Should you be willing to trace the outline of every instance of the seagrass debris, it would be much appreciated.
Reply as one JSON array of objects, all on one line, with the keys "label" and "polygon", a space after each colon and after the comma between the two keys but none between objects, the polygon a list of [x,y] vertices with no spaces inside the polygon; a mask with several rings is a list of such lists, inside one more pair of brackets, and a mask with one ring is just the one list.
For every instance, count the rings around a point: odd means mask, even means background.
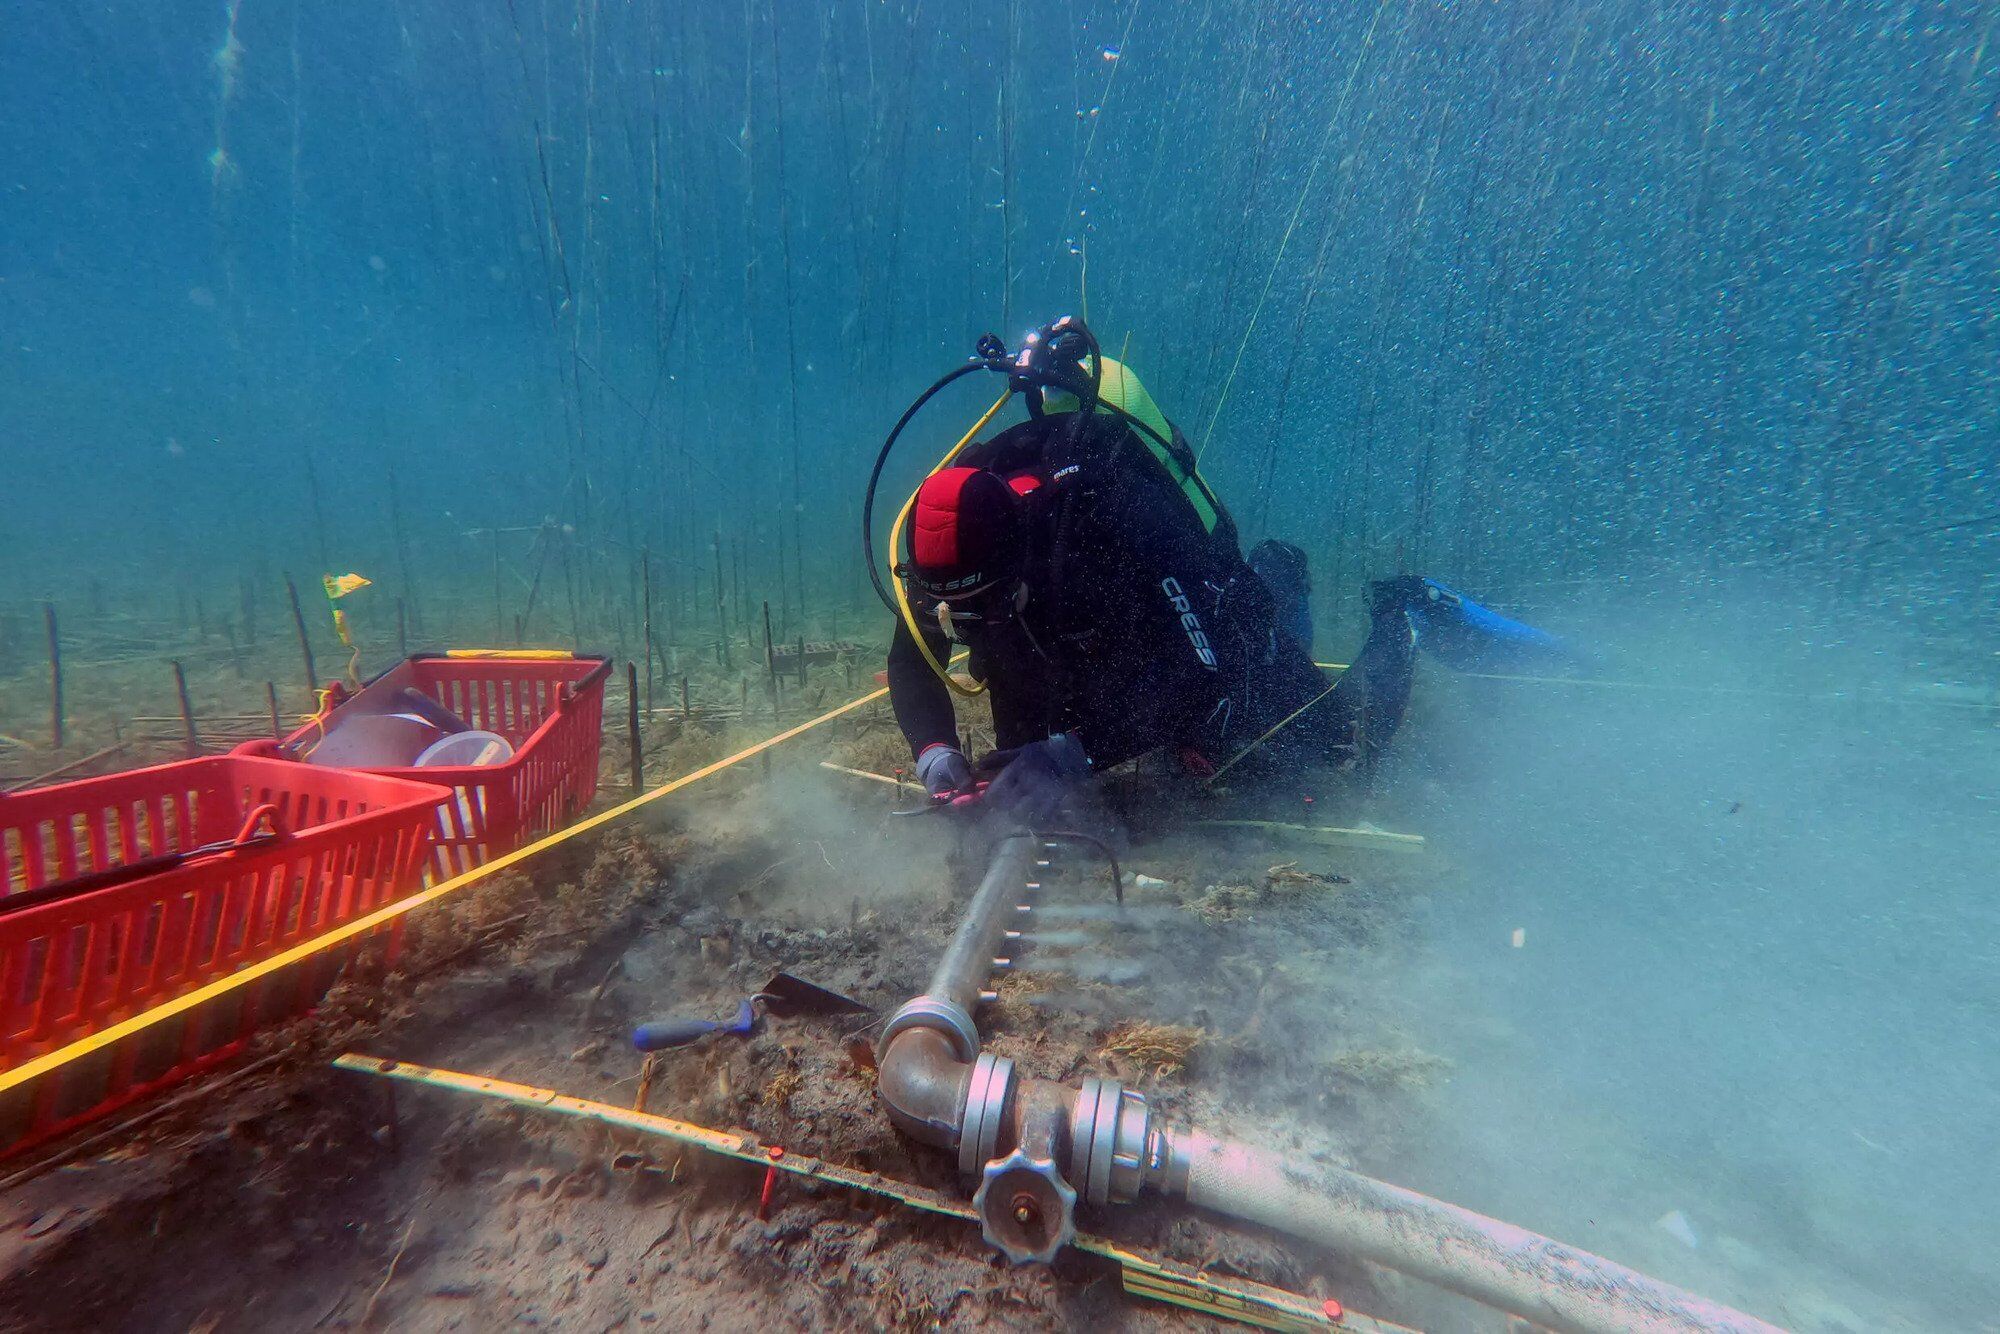
[{"label": "seagrass debris", "polygon": [[1129,1020],[1112,1027],[1099,1047],[1099,1055],[1122,1057],[1143,1067],[1156,1079],[1176,1074],[1184,1069],[1192,1052],[1200,1045],[1205,1035],[1201,1029],[1182,1025],[1152,1023],[1141,1020]]}]

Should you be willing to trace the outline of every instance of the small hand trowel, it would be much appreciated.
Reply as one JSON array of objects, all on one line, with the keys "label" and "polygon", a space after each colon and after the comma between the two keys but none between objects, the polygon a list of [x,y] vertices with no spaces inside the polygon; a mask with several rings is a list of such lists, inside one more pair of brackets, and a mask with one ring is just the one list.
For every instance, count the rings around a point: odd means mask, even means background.
[{"label": "small hand trowel", "polygon": [[869,1007],[849,997],[821,987],[785,972],[775,973],[762,991],[741,1001],[733,1020],[719,1021],[685,1017],[674,1017],[647,1022],[633,1032],[632,1041],[637,1050],[649,1052],[684,1046],[715,1032],[747,1037],[754,1029],[758,1003],[769,1013],[783,1017],[810,1014],[866,1013]]}]

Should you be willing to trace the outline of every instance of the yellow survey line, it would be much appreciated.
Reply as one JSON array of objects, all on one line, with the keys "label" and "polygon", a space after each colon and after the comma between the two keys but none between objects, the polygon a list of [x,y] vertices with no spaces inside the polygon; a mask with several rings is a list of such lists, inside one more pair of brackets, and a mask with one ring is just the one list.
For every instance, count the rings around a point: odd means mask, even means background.
[{"label": "yellow survey line", "polygon": [[1,1073],[0,1094],[20,1086],[173,1017],[344,942],[349,941],[425,905],[499,873],[551,847],[616,820],[636,810],[888,695],[884,686],[722,759],[393,903],[335,929]]},{"label": "yellow survey line", "polygon": [[[498,1099],[523,1106],[662,1136],[715,1153],[748,1161],[761,1161],[766,1157],[760,1142],[747,1134],[720,1131],[652,1113],[572,1097],[551,1089],[423,1065],[407,1061],[350,1052],[335,1058],[331,1065],[343,1071],[368,1074]],[[797,1160],[783,1163],[784,1170],[798,1172],[804,1170]]]},{"label": "yellow survey line", "polygon": [[1799,693],[1759,688],[1697,685],[1678,682],[1626,681],[1579,677],[1552,677],[1516,674],[1463,672],[1454,674],[1471,679],[1577,687],[1729,696],[1803,702],[1930,706],[1982,711],[1995,711],[1997,704],[1973,700],[1952,700],[1874,691]]},{"label": "yellow survey line", "polygon": [[819,763],[821,768],[853,777],[895,787],[900,791],[909,786],[922,786],[913,780],[909,781],[871,771],[846,766],[824,760]]}]

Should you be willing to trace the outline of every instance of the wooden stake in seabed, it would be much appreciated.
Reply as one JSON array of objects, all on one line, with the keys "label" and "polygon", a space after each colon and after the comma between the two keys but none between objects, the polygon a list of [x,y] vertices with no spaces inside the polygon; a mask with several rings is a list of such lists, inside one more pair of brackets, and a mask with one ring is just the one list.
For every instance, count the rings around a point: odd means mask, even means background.
[{"label": "wooden stake in seabed", "polygon": [[713,548],[714,556],[715,583],[714,587],[719,663],[726,672],[732,668],[728,641],[728,628],[723,596],[722,557],[719,531],[715,536]]},{"label": "wooden stake in seabed", "polygon": [[313,699],[318,694],[317,675],[307,629],[297,589],[292,577],[287,573],[285,580],[291,612],[293,617],[304,665],[308,698]]},{"label": "wooden stake in seabed", "polygon": [[401,591],[398,601],[399,615],[399,643],[403,635],[403,605],[408,601],[411,622],[421,633],[422,622],[413,584],[409,545],[404,528],[399,486],[396,471],[391,467],[387,472],[388,495],[392,532],[398,563]]},{"label": "wooden stake in seabed", "polygon": [[632,791],[637,792],[644,789],[643,758],[637,671],[636,665],[628,661],[626,670],[628,690],[628,724]]},{"label": "wooden stake in seabed", "polygon": [[59,752],[64,746],[64,706],[63,681],[57,615],[52,602],[44,602],[44,615],[50,670],[51,694],[51,749]]},{"label": "wooden stake in seabed", "polygon": [[196,757],[200,751],[199,739],[182,663],[174,660],[171,664],[185,737],[185,752],[190,759]]},{"label": "wooden stake in seabed", "polygon": [[767,668],[767,676],[775,684],[776,675],[771,616],[769,603],[767,599],[762,602],[762,615],[764,646]]},{"label": "wooden stake in seabed", "polygon": [[246,575],[241,577],[239,589],[239,610],[245,644],[254,649],[257,642],[256,600],[254,586],[250,576]]},{"label": "wooden stake in seabed", "polygon": [[494,642],[498,645],[504,633],[504,618],[502,602],[501,549],[501,536],[497,528],[493,532],[493,551],[492,555],[494,596]]},{"label": "wooden stake in seabed", "polygon": [[654,639],[652,617],[653,603],[649,548],[644,548],[641,555],[642,613],[642,655],[646,664],[645,695],[645,706],[650,714],[654,700],[654,672],[653,651]]}]

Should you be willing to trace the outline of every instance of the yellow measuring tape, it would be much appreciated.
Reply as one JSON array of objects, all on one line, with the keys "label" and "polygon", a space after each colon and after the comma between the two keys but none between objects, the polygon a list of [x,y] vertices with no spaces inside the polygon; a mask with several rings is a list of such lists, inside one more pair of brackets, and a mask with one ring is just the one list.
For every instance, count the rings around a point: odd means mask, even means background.
[{"label": "yellow measuring tape", "polygon": [[504,871],[551,847],[612,822],[651,803],[888,695],[885,686],[719,760],[375,911],[335,929],[1,1073],[0,1093],[16,1088],[144,1030],[390,922],[414,910]]},{"label": "yellow measuring tape", "polygon": [[[927,1212],[977,1222],[972,1206],[938,1191],[767,1144],[745,1132],[721,1131],[660,1115],[570,1096],[550,1089],[358,1053],[346,1053],[332,1061],[336,1069],[492,1098],[525,1108],[652,1135],[729,1158],[886,1197]],[[1405,1327],[1340,1309],[1339,1305],[1233,1276],[1210,1273],[1088,1233],[1077,1232],[1070,1243],[1076,1249],[1117,1263],[1126,1292],[1242,1323],[1283,1331],[1348,1331],[1352,1334],[1416,1334]]]},{"label": "yellow measuring tape", "polygon": [[1336,826],[1309,825],[1290,822],[1249,819],[1205,819],[1192,822],[1194,828],[1250,831],[1278,837],[1290,837],[1323,845],[1376,848],[1396,851],[1423,852],[1428,844],[1425,836],[1384,830]]}]

